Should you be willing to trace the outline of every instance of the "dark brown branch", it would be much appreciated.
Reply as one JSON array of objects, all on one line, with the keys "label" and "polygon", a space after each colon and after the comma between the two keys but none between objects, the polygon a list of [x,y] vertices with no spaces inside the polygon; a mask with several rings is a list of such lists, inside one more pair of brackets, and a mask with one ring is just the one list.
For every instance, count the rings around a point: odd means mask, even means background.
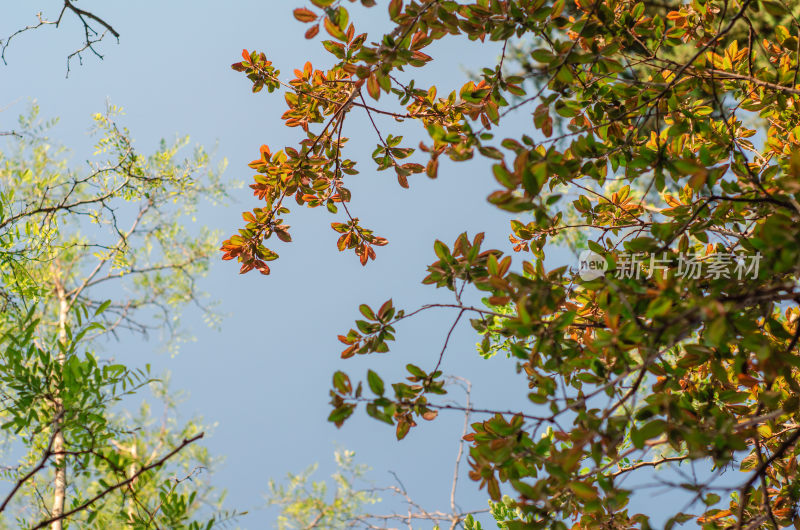
[{"label": "dark brown branch", "polygon": [[[80,61],[82,52],[88,49],[99,58],[104,58],[93,46],[102,40],[109,32],[119,41],[120,33],[108,22],[91,12],[79,8],[73,4],[73,0],[64,0],[64,3],[56,20],[43,19],[41,11],[36,15],[39,23],[24,27],[11,34],[5,41],[0,41],[0,60],[6,65],[5,53],[12,40],[16,36],[31,30],[34,30],[46,25],[53,25],[58,28],[63,19],[64,14],[68,11],[74,14],[80,21],[83,26],[84,34],[84,45],[68,55],[67,62],[67,76],[69,75],[71,59],[77,55]],[[102,34],[93,28],[91,23],[95,23],[102,27]]]},{"label": "dark brown branch", "polygon": [[[762,505],[774,529],[778,530],[780,527],[775,518],[769,499],[769,491],[766,479],[766,474],[761,474],[760,479],[762,490]],[[755,441],[755,448],[759,463],[759,464],[763,464],[764,460],[761,448],[761,443],[757,438]]]},{"label": "dark brown branch", "polygon": [[740,488],[740,502],[737,519],[736,530],[741,530],[743,522],[742,519],[744,514],[744,510],[749,498],[749,491],[752,486],[766,471],[768,467],[794,445],[800,437],[800,429],[796,429],[792,435],[788,438],[774,451],[770,457],[760,463],[760,464],[750,477]]},{"label": "dark brown branch", "polygon": [[56,521],[67,518],[77,513],[86,509],[94,503],[112,492],[133,482],[141,475],[151,470],[162,466],[164,463],[189,445],[204,437],[204,433],[202,432],[191,438],[183,440],[181,444],[165,455],[160,459],[142,468],[126,480],[117,483],[107,488],[75,508],[65,512],[57,517],[53,517],[42,521],[33,527],[32,530],[44,528]]},{"label": "dark brown branch", "polygon": [[439,355],[436,366],[432,372],[437,372],[440,367],[445,353],[454,330],[458,324],[466,309],[461,309],[458,314],[450,328],[446,336],[446,338]]},{"label": "dark brown branch", "polygon": [[56,435],[59,431],[55,430],[51,436],[50,436],[48,444],[38,464],[27,473],[19,479],[17,481],[12,489],[0,505],[0,512],[3,512],[21,487],[37,473],[44,468],[53,453],[52,450]]},{"label": "dark brown branch", "polygon": [[82,17],[86,17],[91,19],[99,23],[111,33],[115,38],[119,38],[120,34],[108,23],[102,19],[90,12],[81,9],[76,7],[70,0],[65,0],[64,7],[72,11],[82,19]]}]

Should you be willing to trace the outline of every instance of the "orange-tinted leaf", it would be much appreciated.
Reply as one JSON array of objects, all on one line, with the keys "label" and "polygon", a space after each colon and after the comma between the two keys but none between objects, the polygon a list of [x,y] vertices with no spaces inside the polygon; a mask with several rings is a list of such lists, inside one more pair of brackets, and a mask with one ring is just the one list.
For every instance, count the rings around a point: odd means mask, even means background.
[{"label": "orange-tinted leaf", "polygon": [[377,79],[374,73],[371,73],[367,81],[367,90],[369,94],[373,99],[378,100],[380,97],[380,87]]},{"label": "orange-tinted leaf", "polygon": [[315,25],[307,30],[305,33],[305,38],[307,39],[311,39],[319,33],[319,25]]},{"label": "orange-tinted leaf", "polygon": [[408,180],[406,176],[398,172],[397,176],[398,182],[401,186],[402,187],[408,189],[409,187]]},{"label": "orange-tinted leaf", "polygon": [[286,242],[291,242],[292,240],[291,235],[287,232],[283,230],[275,230],[275,234],[281,241]]},{"label": "orange-tinted leaf", "polygon": [[426,167],[426,173],[429,178],[436,178],[438,173],[438,164],[439,166],[438,158],[432,158],[428,163]]},{"label": "orange-tinted leaf", "polygon": [[298,8],[293,11],[294,17],[299,21],[305,23],[313,22],[317,19],[317,15],[313,12],[305,8]]},{"label": "orange-tinted leaf", "polygon": [[410,424],[407,422],[402,420],[397,423],[396,432],[396,436],[398,440],[402,440],[408,433],[410,429]]},{"label": "orange-tinted leaf", "polygon": [[403,4],[402,0],[391,0],[388,8],[389,14],[392,19],[396,18],[402,10]]},{"label": "orange-tinted leaf", "polygon": [[333,37],[339,40],[347,42],[346,36],[340,27],[336,24],[327,16],[324,20],[324,25],[327,32]]}]

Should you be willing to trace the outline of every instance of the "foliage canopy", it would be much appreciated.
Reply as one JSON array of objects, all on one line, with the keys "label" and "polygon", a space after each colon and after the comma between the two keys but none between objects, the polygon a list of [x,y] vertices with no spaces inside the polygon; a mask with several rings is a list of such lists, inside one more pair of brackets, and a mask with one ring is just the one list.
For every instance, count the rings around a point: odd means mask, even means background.
[{"label": "foliage canopy", "polygon": [[[311,0],[312,6],[294,9],[295,18],[308,25],[307,38],[328,34],[321,44],[332,56],[325,68],[306,63],[286,82],[264,52],[246,51],[233,68],[249,77],[254,92],[285,90],[285,126],[302,128],[306,137],[295,146],[261,147],[252,188],[261,205],[244,214],[245,226],[223,244],[224,257],[267,275],[277,253],[264,243],[273,236],[288,243],[288,200],[344,215],[332,225],[340,251],[352,250],[365,265],[386,242],[351,215],[347,177],[359,171],[345,151],[344,122],[355,112],[365,113],[375,128],[374,169],[393,171],[400,186],[409,188],[420,173],[435,178],[443,158],[462,164],[480,156],[491,160],[496,189],[487,201],[512,215],[510,241],[519,266],[506,251],[482,249],[482,236],[460,236],[451,246],[437,240],[425,283],[452,290],[455,321],[468,314],[482,339],[482,352],[505,351],[516,363],[532,403],[514,404],[471,426],[470,476],[498,502],[503,483],[516,498],[505,523],[511,528],[564,528],[569,520],[581,527],[649,528],[649,516],[628,509],[633,492],[622,479],[656,469],[655,476],[681,477],[674,486],[688,490],[691,502],[674,510],[668,526],[693,519],[705,528],[781,527],[795,522],[800,491],[797,477],[800,310],[797,277],[800,260],[800,83],[798,4],[784,0],[472,0],[390,1],[391,31],[369,36],[352,21],[344,0]],[[434,401],[444,390],[441,355],[427,370],[410,364],[408,380],[387,385],[374,371],[367,374],[367,390],[339,371],[333,377],[331,421],[340,426],[362,402],[368,414],[395,427],[400,439],[421,419],[432,420],[443,406]],[[416,86],[413,71],[436,60],[422,50],[439,40],[458,46],[458,38],[503,43],[497,63],[471,66],[478,74],[455,92],[441,95],[435,86]],[[346,345],[342,357],[388,352],[398,322],[420,312],[398,310],[389,300],[376,310],[362,304],[363,321],[339,339]],[[569,268],[546,269],[545,258],[551,244],[567,240],[576,249],[590,249],[605,261],[609,272],[587,282]],[[681,275],[677,267],[686,255],[700,261],[729,256],[717,275]],[[385,123],[387,118],[418,124],[427,139],[415,149]],[[503,127],[511,113],[530,113],[532,128],[526,133]],[[486,307],[470,307],[461,301],[466,288],[486,294]],[[615,274],[630,255],[643,258],[626,275]],[[746,276],[734,273],[741,259],[759,262]],[[733,467],[746,473],[739,478],[725,472]]]},{"label": "foliage canopy", "polygon": [[[16,527],[60,529],[74,523],[86,528],[209,528],[231,514],[201,513],[206,502],[217,510],[220,497],[201,481],[191,483],[200,468],[214,465],[206,450],[193,444],[203,437],[202,425],[196,420],[177,425],[174,396],[150,374],[149,366],[134,368],[107,351],[109,338],[128,332],[164,331],[169,339],[179,338],[178,309],[188,303],[204,304],[195,281],[205,273],[218,236],[207,230],[189,230],[184,223],[202,199],[219,200],[227,195],[216,170],[209,167],[209,157],[201,148],[184,160],[177,159],[188,138],[169,146],[165,141],[151,157],[138,154],[128,132],[113,121],[119,109],[95,115],[96,156],[84,171],[70,166],[66,152],[49,142],[35,106],[31,116],[23,117],[0,157],[0,392],[4,458],[18,460],[3,468],[2,478],[10,484],[0,501],[0,525],[13,520]],[[156,395],[164,404],[161,422],[155,422],[145,402],[137,414],[126,414],[117,408],[148,384],[155,385]]]}]

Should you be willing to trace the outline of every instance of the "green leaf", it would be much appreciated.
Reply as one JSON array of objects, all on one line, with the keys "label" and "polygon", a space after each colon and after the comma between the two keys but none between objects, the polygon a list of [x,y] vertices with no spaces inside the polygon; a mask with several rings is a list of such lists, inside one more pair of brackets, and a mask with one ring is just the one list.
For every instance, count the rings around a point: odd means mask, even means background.
[{"label": "green leaf", "polygon": [[721,346],[725,341],[725,337],[728,332],[728,325],[725,317],[720,316],[707,325],[707,328],[704,336],[709,344],[713,346]]},{"label": "green leaf", "polygon": [[373,321],[377,320],[375,315],[371,308],[366,304],[362,304],[359,306],[359,310],[362,314],[364,316],[368,319]]},{"label": "green leaf", "polygon": [[367,373],[367,377],[369,386],[371,391],[375,394],[379,396],[383,396],[385,389],[384,384],[382,380],[375,372],[370,369]]},{"label": "green leaf", "polygon": [[339,428],[344,422],[344,421],[352,415],[355,409],[355,404],[345,404],[333,410],[328,417],[328,421],[333,423]]},{"label": "green leaf", "polygon": [[588,248],[592,251],[600,255],[601,255],[605,254],[606,250],[604,247],[593,240],[588,240],[587,243]]},{"label": "green leaf", "polygon": [[667,424],[663,419],[656,419],[649,422],[643,426],[631,432],[631,440],[635,447],[639,449],[643,448],[647,441],[658,437],[665,431]]},{"label": "green leaf", "polygon": [[341,394],[349,394],[352,390],[352,386],[349,378],[346,373],[340,371],[336,371],[333,377],[333,385],[336,390]]},{"label": "green leaf", "polygon": [[639,237],[625,242],[624,245],[627,250],[631,252],[646,252],[655,250],[658,248],[658,244],[655,239],[648,237]]},{"label": "green leaf", "polygon": [[598,493],[596,489],[592,486],[584,482],[573,481],[568,484],[569,488],[579,497],[584,500],[592,500],[598,498]]},{"label": "green leaf", "polygon": [[103,313],[111,304],[111,300],[107,300],[101,304],[100,305],[94,313],[94,316],[97,316]]},{"label": "green leaf", "polygon": [[424,378],[426,375],[424,371],[422,370],[417,366],[413,364],[410,363],[406,365],[407,370],[413,375],[420,378]]},{"label": "green leaf", "polygon": [[440,260],[448,262],[452,261],[452,257],[448,248],[442,241],[436,240],[434,244],[434,249],[435,253]]}]

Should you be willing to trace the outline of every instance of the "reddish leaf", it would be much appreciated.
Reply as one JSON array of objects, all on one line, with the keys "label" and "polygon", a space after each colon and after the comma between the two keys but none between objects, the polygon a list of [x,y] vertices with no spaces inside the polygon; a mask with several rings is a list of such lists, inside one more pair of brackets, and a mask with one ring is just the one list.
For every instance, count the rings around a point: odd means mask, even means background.
[{"label": "reddish leaf", "polygon": [[377,79],[374,73],[371,73],[367,81],[367,90],[370,96],[375,100],[379,100],[380,96],[380,87]]},{"label": "reddish leaf", "polygon": [[305,23],[309,23],[314,21],[317,19],[317,15],[313,12],[305,8],[298,8],[293,11],[294,17],[299,21]]},{"label": "reddish leaf", "polygon": [[320,29],[319,25],[315,25],[307,30],[305,33],[305,38],[307,39],[311,39],[319,33],[319,29]]},{"label": "reddish leaf", "polygon": [[390,17],[394,19],[399,15],[402,10],[403,4],[402,0],[391,0],[388,9]]}]

